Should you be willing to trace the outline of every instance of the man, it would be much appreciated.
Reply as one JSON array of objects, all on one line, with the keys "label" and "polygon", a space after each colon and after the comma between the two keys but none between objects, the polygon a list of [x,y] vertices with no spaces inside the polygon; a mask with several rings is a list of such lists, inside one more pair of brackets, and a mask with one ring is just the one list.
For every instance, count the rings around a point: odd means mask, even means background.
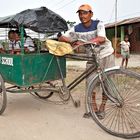
[{"label": "man", "polygon": [[[114,57],[112,54],[114,50],[113,49],[111,43],[106,37],[105,28],[102,22],[98,20],[92,20],[93,15],[93,11],[91,6],[87,4],[84,4],[80,6],[77,12],[79,16],[81,23],[75,26],[68,31],[63,35],[58,38],[59,41],[62,41],[66,42],[71,43],[79,39],[82,39],[87,41],[91,41],[99,45],[99,47],[103,45],[104,49],[102,49],[99,56],[100,58],[100,63],[102,68],[108,68],[114,66]],[[97,115],[103,117],[104,117],[105,113],[104,114],[105,104],[107,100],[107,98],[103,93],[103,99],[99,109],[97,108],[96,104],[93,104],[95,112],[97,112]],[[93,78],[94,74],[91,74],[87,79],[87,87],[92,78]],[[90,52],[87,46],[86,50],[87,54],[91,55],[90,54]],[[95,102],[95,95],[97,94],[93,94],[93,99]],[[90,67],[91,63],[90,65],[87,61],[87,67]],[[88,113],[88,109],[87,112],[85,115],[89,114]]]}]

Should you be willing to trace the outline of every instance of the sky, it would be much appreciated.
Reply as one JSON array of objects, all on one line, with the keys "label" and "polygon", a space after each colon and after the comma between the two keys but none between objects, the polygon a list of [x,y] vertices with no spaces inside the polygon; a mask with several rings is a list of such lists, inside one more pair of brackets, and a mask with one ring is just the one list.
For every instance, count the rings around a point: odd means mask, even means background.
[{"label": "sky", "polygon": [[101,20],[105,23],[110,23],[115,21],[115,2],[117,1],[117,21],[124,19],[140,16],[140,7],[139,9],[140,4],[140,0],[3,0],[0,5],[0,17],[6,16],[10,15],[15,14],[22,11],[22,10],[36,8],[43,6],[44,6],[55,12],[65,19],[67,21],[76,22],[76,23],[80,22],[77,14],[76,13],[77,10],[79,6],[86,3],[91,5],[93,9],[94,14],[93,19],[97,19]]}]

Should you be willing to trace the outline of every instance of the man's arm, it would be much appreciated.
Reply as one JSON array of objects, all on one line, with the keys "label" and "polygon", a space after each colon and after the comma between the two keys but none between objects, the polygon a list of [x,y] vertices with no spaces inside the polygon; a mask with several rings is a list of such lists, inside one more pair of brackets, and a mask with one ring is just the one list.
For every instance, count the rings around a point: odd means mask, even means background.
[{"label": "man's arm", "polygon": [[106,36],[105,27],[102,21],[100,21],[97,26],[97,36],[94,38],[89,41],[91,41],[99,45],[100,45],[106,41]]},{"label": "man's arm", "polygon": [[71,43],[70,38],[66,37],[62,35],[63,36],[58,37],[58,41],[70,43],[70,41]]},{"label": "man's arm", "polygon": [[[58,41],[69,43],[73,42],[74,38],[73,40],[75,34],[75,30],[73,26],[72,28],[67,31],[63,34],[61,34],[59,33],[58,37]],[[74,34],[74,35],[73,36],[73,34]]]},{"label": "man's arm", "polygon": [[98,37],[91,39],[90,41],[97,44],[98,45],[99,45],[105,42],[105,37],[98,36]]}]

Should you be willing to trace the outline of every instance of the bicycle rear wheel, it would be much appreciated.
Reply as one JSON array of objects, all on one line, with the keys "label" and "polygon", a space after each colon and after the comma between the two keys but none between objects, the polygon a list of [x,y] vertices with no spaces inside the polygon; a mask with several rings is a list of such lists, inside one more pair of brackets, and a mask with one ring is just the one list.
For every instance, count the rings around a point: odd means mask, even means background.
[{"label": "bicycle rear wheel", "polygon": [[[88,89],[88,96],[87,101],[89,109],[91,113],[92,117],[99,126],[107,132],[113,135],[124,138],[135,138],[140,137],[140,75],[134,72],[122,69],[113,69],[115,70],[110,70],[104,73],[107,75],[107,76],[115,86],[118,92],[116,93],[123,99],[123,103],[122,106],[118,106],[115,102],[113,102],[109,99],[107,99],[105,106],[105,115],[104,119],[99,119],[97,115],[98,115],[97,111],[96,114],[94,108],[95,103],[96,101],[96,103],[98,110],[100,106],[102,101],[102,96],[103,90],[100,82],[99,77],[97,77],[92,81],[91,82]],[[113,94],[112,97],[117,98]],[[95,98],[93,99],[93,93]],[[95,95],[96,92],[96,97]]]}]

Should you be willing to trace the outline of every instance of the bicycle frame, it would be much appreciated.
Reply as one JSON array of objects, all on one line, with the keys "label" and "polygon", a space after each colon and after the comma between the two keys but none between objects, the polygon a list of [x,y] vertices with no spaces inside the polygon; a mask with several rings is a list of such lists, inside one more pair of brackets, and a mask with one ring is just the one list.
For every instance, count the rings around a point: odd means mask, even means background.
[{"label": "bicycle frame", "polygon": [[64,87],[68,88],[69,92],[70,91],[74,88],[86,78],[92,73],[96,71],[98,67],[99,64],[98,63],[95,56],[94,55],[93,53],[92,56],[93,57],[86,56],[72,55],[67,55],[66,57],[74,59],[89,61],[90,61],[92,65],[83,72],[77,77],[68,85],[66,87],[66,85],[62,72],[61,68],[59,64],[59,60],[57,56],[56,55],[57,59],[57,63],[61,77],[62,82]]},{"label": "bicycle frame", "polygon": [[[97,54],[95,54],[94,49],[95,47],[91,44],[90,44],[92,55],[92,57],[87,56],[83,57],[77,55],[73,56],[72,54],[71,58],[69,55],[69,58],[81,60],[86,60],[90,62],[91,62],[92,65],[83,72],[77,77],[68,85],[66,85],[65,80],[62,74],[61,68],[59,64],[59,60],[57,57],[57,62],[59,69],[59,71],[60,73],[63,86],[70,91],[74,88],[79,84],[92,73],[95,72],[97,72],[97,76],[99,76],[99,80],[101,84],[103,91],[108,98],[110,100],[115,103],[119,106],[121,106],[122,103],[123,105],[123,101],[122,101],[120,96],[119,95],[117,90],[113,82],[105,73],[105,72],[100,66],[97,56]],[[107,90],[106,86],[104,82],[104,79],[108,81],[107,82],[110,87],[110,85],[113,86],[108,88],[115,88],[113,89],[113,93],[114,93],[116,97],[113,97]]]}]

